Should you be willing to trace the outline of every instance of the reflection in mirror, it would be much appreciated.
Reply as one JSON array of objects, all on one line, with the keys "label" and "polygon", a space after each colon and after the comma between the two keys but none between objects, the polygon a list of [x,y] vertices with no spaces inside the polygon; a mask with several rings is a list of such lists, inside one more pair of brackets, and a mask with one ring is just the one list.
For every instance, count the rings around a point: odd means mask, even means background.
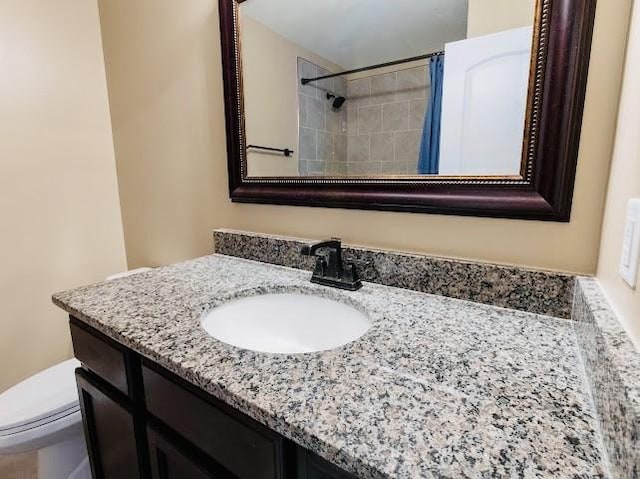
[{"label": "reflection in mirror", "polygon": [[248,177],[368,177],[432,175],[449,176],[518,176],[521,171],[535,5],[535,0],[247,0],[239,5],[242,71],[247,152],[245,170]]}]

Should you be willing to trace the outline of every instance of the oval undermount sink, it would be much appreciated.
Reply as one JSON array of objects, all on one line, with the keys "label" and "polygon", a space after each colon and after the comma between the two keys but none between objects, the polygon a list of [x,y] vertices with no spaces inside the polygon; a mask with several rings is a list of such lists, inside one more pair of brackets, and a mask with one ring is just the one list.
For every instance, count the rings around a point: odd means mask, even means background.
[{"label": "oval undermount sink", "polygon": [[279,293],[245,297],[230,301],[219,306],[202,317],[202,325],[208,334],[221,341],[241,348],[270,353],[307,353],[327,350],[342,346],[359,338],[367,332],[371,325],[366,315],[350,305],[322,297],[296,293]]}]

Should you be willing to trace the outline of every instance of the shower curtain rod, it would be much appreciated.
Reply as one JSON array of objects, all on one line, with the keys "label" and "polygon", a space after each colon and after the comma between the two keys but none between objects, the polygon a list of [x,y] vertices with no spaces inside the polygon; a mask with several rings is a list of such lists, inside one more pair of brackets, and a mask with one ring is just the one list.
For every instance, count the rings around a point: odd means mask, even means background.
[{"label": "shower curtain rod", "polygon": [[302,85],[306,85],[310,83],[322,80],[341,76],[349,74],[358,73],[381,68],[427,59],[439,55],[444,54],[444,51],[440,51],[424,55],[404,59],[371,66],[355,69],[333,74],[331,74],[314,78],[302,78],[301,81]]}]

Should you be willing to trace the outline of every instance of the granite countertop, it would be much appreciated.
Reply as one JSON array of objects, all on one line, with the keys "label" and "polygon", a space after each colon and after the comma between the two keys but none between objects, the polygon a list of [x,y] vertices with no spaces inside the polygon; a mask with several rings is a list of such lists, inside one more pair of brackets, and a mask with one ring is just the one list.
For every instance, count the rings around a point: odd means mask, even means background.
[{"label": "granite countertop", "polygon": [[[571,321],[367,283],[359,292],[348,292],[312,285],[306,272],[219,255],[213,255],[109,282],[80,288],[54,295],[54,302],[73,315],[320,456],[361,477],[542,478],[610,477],[603,462],[593,406],[587,387]],[[199,325],[201,315],[230,298],[270,291],[318,294],[356,305],[368,314],[374,326],[360,339],[336,350],[295,355],[266,354],[239,349],[211,338]]]}]

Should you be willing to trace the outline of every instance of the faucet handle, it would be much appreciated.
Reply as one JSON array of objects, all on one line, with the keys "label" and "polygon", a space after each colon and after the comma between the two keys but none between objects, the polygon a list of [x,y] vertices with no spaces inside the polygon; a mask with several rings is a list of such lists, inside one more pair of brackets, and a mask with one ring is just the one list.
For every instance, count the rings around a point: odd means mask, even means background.
[{"label": "faucet handle", "polygon": [[345,266],[344,273],[344,279],[352,283],[360,283],[360,280],[359,275],[357,271],[356,266],[354,263],[350,262]]},{"label": "faucet handle", "polygon": [[301,249],[301,254],[307,256],[311,256],[316,254],[316,251],[322,248],[327,248],[332,249],[337,252],[341,252],[342,246],[341,239],[337,238],[330,238],[332,239],[304,245]]},{"label": "faucet handle", "polygon": [[328,266],[326,258],[322,257],[318,257],[315,264],[313,272],[313,276],[320,277],[325,277],[327,273],[327,270]]}]

